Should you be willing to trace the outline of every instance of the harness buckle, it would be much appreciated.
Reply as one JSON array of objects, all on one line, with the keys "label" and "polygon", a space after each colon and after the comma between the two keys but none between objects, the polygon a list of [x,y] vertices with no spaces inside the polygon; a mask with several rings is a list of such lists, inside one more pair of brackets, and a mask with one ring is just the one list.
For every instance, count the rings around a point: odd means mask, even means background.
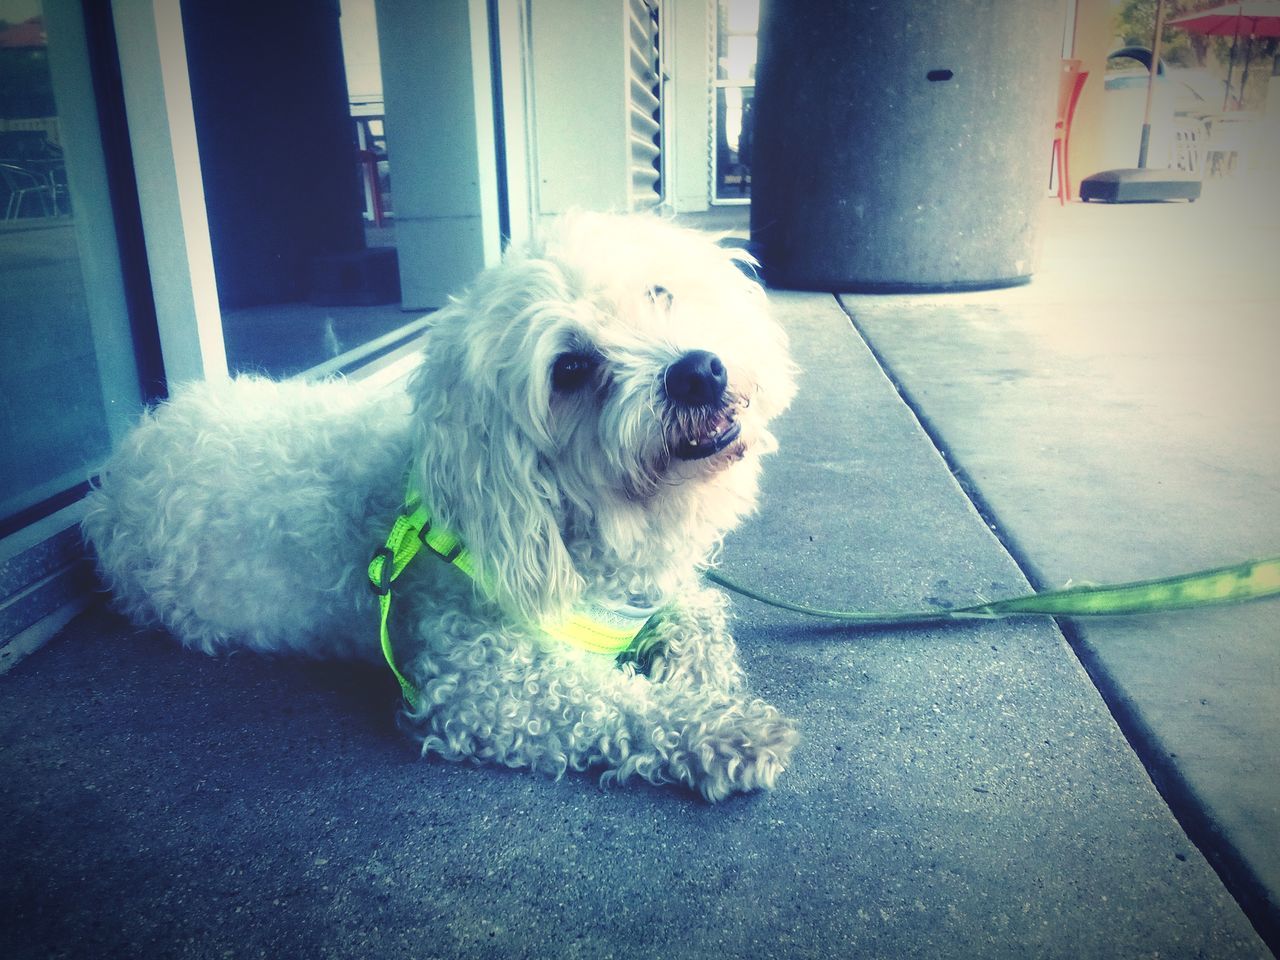
[{"label": "harness buckle", "polygon": [[424,540],[424,545],[439,559],[448,564],[452,564],[461,553],[463,549],[461,542],[455,542],[454,546],[447,553],[443,553]]},{"label": "harness buckle", "polygon": [[463,547],[460,541],[455,540],[454,546],[446,553],[441,552],[427,539],[432,527],[429,517],[418,532],[418,537],[421,542],[431,553],[444,562],[450,564],[461,554]]},{"label": "harness buckle", "polygon": [[375,581],[371,576],[369,581],[371,590],[378,596],[386,596],[390,591],[394,566],[394,555],[390,547],[384,546],[376,550],[370,560],[370,568],[379,557],[383,557],[383,562],[379,572],[379,579]]}]

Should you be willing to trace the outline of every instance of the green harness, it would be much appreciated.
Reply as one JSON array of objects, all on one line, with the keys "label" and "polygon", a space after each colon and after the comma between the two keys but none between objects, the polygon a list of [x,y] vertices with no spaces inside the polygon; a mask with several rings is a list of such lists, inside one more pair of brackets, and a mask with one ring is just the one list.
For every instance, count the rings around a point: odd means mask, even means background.
[{"label": "green harness", "polygon": [[[741,595],[783,609],[863,627],[944,623],[1018,616],[1099,617],[1157,613],[1264,598],[1280,594],[1280,557],[1170,577],[1115,585],[1087,585],[994,601],[957,609],[936,609],[906,612],[870,612],[821,609],[795,603],[744,587],[715,571],[705,571],[706,579]],[[388,631],[392,584],[423,546],[479,583],[471,555],[455,534],[434,524],[421,498],[411,493],[384,546],[376,551],[367,569],[372,587],[379,596],[381,647],[410,707],[418,706],[421,694],[397,667]],[[584,602],[562,621],[538,626],[551,638],[591,653],[616,657],[631,648],[661,613],[659,608],[611,607]]]},{"label": "green harness", "polygon": [[[411,492],[384,545],[376,551],[368,567],[371,585],[379,598],[381,647],[388,664],[397,679],[409,706],[418,707],[420,693],[403,674],[396,664],[388,629],[393,583],[424,546],[438,558],[458,569],[483,587],[476,575],[472,556],[457,536],[448,530],[432,523],[430,513],[419,496]],[[582,602],[560,622],[539,625],[539,629],[549,637],[589,653],[616,657],[631,648],[658,615],[659,609],[628,606],[607,607],[593,602]]]}]

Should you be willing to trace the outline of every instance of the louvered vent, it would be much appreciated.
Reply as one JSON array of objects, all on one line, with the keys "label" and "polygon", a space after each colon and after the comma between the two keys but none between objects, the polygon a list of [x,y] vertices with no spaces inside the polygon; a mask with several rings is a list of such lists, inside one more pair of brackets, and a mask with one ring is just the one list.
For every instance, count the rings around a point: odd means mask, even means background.
[{"label": "louvered vent", "polygon": [[646,0],[629,0],[630,135],[631,204],[634,209],[657,205],[662,200],[662,187],[660,175],[661,135],[661,71],[659,37],[659,11],[657,5]]}]

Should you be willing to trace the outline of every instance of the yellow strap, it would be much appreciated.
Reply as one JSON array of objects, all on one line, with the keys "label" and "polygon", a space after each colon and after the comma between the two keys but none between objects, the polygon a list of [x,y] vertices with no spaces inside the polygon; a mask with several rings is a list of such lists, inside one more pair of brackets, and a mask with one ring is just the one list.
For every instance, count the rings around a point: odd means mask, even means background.
[{"label": "yellow strap", "polygon": [[[472,579],[476,579],[473,557],[454,533],[432,524],[429,513],[418,497],[412,495],[393,526],[384,546],[375,553],[368,567],[368,574],[372,587],[379,597],[381,646],[388,665],[397,679],[408,705],[416,707],[420,699],[419,692],[397,667],[388,631],[392,584],[425,545],[442,560],[456,567]],[[559,623],[542,625],[541,629],[550,637],[593,654],[616,656],[628,649],[657,615],[656,610],[636,608],[609,608],[593,603],[583,603]]]},{"label": "yellow strap", "polygon": [[582,604],[561,622],[541,627],[545,632],[556,639],[592,653],[605,654],[616,656],[628,649],[657,613],[650,610],[627,612],[609,609],[596,604]]}]

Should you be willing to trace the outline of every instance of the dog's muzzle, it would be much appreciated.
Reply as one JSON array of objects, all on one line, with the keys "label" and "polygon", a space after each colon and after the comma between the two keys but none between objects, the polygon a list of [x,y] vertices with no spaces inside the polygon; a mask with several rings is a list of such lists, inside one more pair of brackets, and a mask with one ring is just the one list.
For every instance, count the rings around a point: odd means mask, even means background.
[{"label": "dog's muzzle", "polygon": [[671,403],[683,407],[706,407],[717,406],[722,402],[728,381],[726,368],[718,356],[706,350],[694,350],[688,352],[664,371],[664,385],[667,398]]},{"label": "dog's muzzle", "polygon": [[726,411],[716,415],[712,425],[705,433],[686,437],[673,446],[672,453],[676,458],[688,461],[705,459],[727,448],[737,440],[741,432],[740,424],[730,415],[731,411]]},{"label": "dog's muzzle", "polygon": [[681,460],[698,460],[707,458],[727,448],[737,440],[742,429],[736,418],[740,405],[728,396],[728,372],[718,356],[706,350],[691,350],[664,370],[663,383],[665,395],[675,414],[670,446],[671,454]]}]

